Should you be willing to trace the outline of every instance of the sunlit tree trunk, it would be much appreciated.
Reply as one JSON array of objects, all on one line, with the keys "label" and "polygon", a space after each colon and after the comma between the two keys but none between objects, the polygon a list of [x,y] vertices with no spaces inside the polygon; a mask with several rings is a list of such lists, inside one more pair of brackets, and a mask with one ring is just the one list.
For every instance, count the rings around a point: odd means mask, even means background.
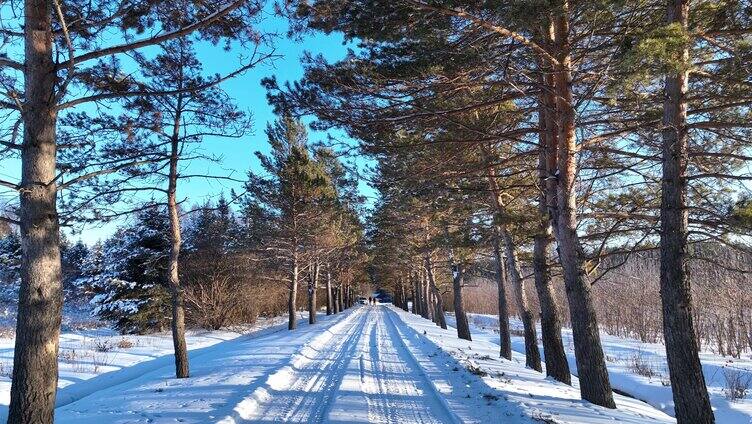
[{"label": "sunlit tree trunk", "polygon": [[288,302],[288,329],[293,330],[297,328],[296,309],[299,271],[298,267],[297,256],[295,253],[290,277],[290,282]]},{"label": "sunlit tree trunk", "polygon": [[569,0],[562,0],[553,19],[554,35],[554,50],[557,61],[555,76],[555,90],[557,106],[558,128],[557,189],[557,238],[559,254],[570,312],[578,373],[582,398],[595,404],[609,408],[615,408],[612,392],[602,347],[590,285],[584,265],[585,258],[577,231],[577,147],[575,129],[575,113],[572,86],[571,58],[569,36]]},{"label": "sunlit tree trunk", "polygon": [[433,270],[433,265],[430,253],[425,254],[425,267],[428,279],[430,290],[435,300],[434,303],[435,310],[434,315],[436,319],[435,322],[443,329],[447,329],[447,325],[444,310],[443,300],[435,281],[435,276]]},{"label": "sunlit tree trunk", "polygon": [[472,340],[467,317],[464,308],[462,293],[462,288],[464,284],[464,267],[460,262],[452,265],[453,277],[454,307],[458,336],[459,338],[471,341]]},{"label": "sunlit tree trunk", "polygon": [[523,325],[525,345],[526,365],[530,368],[540,372],[542,369],[540,353],[538,348],[535,319],[528,303],[525,288],[525,282],[522,277],[517,257],[515,246],[510,235],[504,226],[501,226],[500,230],[502,238],[504,242],[506,253],[507,271],[515,297],[518,312],[522,321]]},{"label": "sunlit tree trunk", "polygon": [[335,313],[334,308],[332,293],[331,274],[330,269],[328,263],[326,266],[326,315],[330,315]]},{"label": "sunlit tree trunk", "polygon": [[561,335],[561,326],[560,311],[556,299],[548,260],[548,256],[553,240],[553,229],[548,210],[547,169],[546,138],[557,130],[550,118],[554,105],[548,102],[550,86],[546,85],[546,77],[541,77],[542,86],[544,91],[539,97],[539,126],[541,131],[539,136],[540,144],[538,158],[538,197],[539,227],[534,237],[533,262],[535,285],[541,310],[541,331],[546,367],[546,375],[566,384],[571,384],[571,375]]},{"label": "sunlit tree trunk", "polygon": [[51,2],[44,0],[26,0],[24,6],[25,58],[24,81],[24,130],[21,154],[21,182],[19,216],[23,255],[20,271],[21,283],[19,293],[18,311],[8,423],[52,423],[53,419],[58,373],[58,353],[62,303],[59,221],[57,210],[56,159],[56,129],[57,117],[53,94],[57,77],[53,57],[51,11]]},{"label": "sunlit tree trunk", "polygon": [[[714,418],[699,357],[693,322],[690,283],[687,267],[688,232],[687,191],[686,171],[689,160],[687,121],[687,104],[689,51],[686,45],[682,51],[680,61],[684,68],[666,76],[662,140],[662,184],[660,249],[661,255],[660,278],[660,291],[662,303],[664,337],[676,417],[679,424],[699,424],[714,423]],[[667,0],[667,24],[678,25],[686,32],[688,28],[689,0]]]},{"label": "sunlit tree trunk", "polygon": [[[172,317],[171,326],[174,349],[176,378],[187,378],[189,374],[189,368],[185,330],[184,292],[179,279],[179,257],[182,243],[179,212],[176,194],[178,174],[178,163],[180,147],[179,133],[181,116],[179,112],[175,114],[171,141],[167,197],[167,201],[170,229],[170,250],[168,264],[168,283],[170,288],[172,304]],[[181,110],[182,96],[177,97],[177,110]]]},{"label": "sunlit tree trunk", "polygon": [[318,261],[314,261],[311,267],[309,276],[308,295],[308,304],[309,320],[309,324],[315,324],[317,320],[316,312],[317,308],[317,290],[320,267]]},{"label": "sunlit tree trunk", "polygon": [[506,267],[501,254],[500,243],[497,229],[493,239],[493,244],[496,270],[495,275],[497,281],[498,303],[499,328],[500,332],[500,356],[510,360],[512,357],[511,338],[509,320],[509,313],[505,286],[506,278]]}]

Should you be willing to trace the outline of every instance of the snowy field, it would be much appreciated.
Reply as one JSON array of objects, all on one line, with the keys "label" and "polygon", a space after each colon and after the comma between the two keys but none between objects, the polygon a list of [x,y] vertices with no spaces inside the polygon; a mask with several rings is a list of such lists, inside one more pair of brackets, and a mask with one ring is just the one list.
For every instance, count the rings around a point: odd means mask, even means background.
[{"label": "snowy field", "polygon": [[[637,340],[615,337],[602,332],[601,336],[612,386],[619,391],[642,400],[671,415],[674,409],[665,356],[665,349],[662,344],[644,343]],[[752,424],[752,394],[748,394],[745,399],[733,401],[726,398],[726,375],[738,372],[745,379],[752,379],[752,357],[749,353],[739,359],[703,352],[701,358],[704,373],[717,423],[728,424]],[[491,315],[469,314],[473,339],[499,344],[498,325],[498,317]],[[576,367],[571,330],[565,328],[562,335],[571,371],[576,374]],[[524,365],[524,339],[520,336],[512,336],[513,359]],[[509,322],[512,330],[522,331],[522,322],[513,319]],[[448,321],[450,325],[454,325],[454,318],[450,314]]]},{"label": "snowy field", "polygon": [[[59,363],[59,375],[57,405],[62,406],[108,387],[129,381],[142,374],[164,367],[173,368],[173,346],[170,332],[148,335],[121,335],[110,329],[101,327],[104,323],[93,321],[83,321],[82,316],[66,317],[60,340]],[[256,324],[237,328],[232,331],[227,330],[213,331],[188,330],[187,339],[191,358],[198,358],[218,348],[217,344],[239,339],[260,337],[273,332],[287,330],[287,316],[271,318],[260,318]],[[10,379],[12,371],[14,339],[4,334],[0,339],[0,422],[5,422],[10,396]],[[307,313],[301,313],[300,325],[307,325]]]},{"label": "snowy field", "polygon": [[[579,400],[579,390],[550,380],[514,361],[499,360],[498,345],[488,338],[470,342],[458,339],[453,330],[442,330],[430,322],[387,305],[357,307],[335,316],[322,316],[319,323],[290,332],[276,320],[261,323],[250,333],[220,331],[190,334],[191,379],[174,379],[170,335],[121,336],[102,330],[64,334],[61,343],[61,378],[56,423],[248,423],[283,422],[468,423],[671,423],[673,419],[659,410],[634,399],[617,395],[618,410],[609,410]],[[12,340],[6,339],[2,343],[2,360],[10,362],[12,358]],[[6,405],[9,386],[7,375],[0,389]]]}]

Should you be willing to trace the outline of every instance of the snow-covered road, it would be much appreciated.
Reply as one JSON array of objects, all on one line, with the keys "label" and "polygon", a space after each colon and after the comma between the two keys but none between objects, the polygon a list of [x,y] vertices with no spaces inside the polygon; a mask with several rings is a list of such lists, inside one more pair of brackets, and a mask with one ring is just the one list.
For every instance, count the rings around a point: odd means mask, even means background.
[{"label": "snow-covered road", "polygon": [[280,330],[257,336],[243,336],[191,352],[191,378],[175,380],[173,365],[165,357],[126,368],[109,377],[105,374],[92,379],[75,383],[63,391],[67,400],[56,409],[56,423],[219,423],[223,424],[284,422],[295,423],[485,423],[530,424],[535,422],[604,424],[616,421],[633,424],[654,422],[669,423],[673,420],[642,402],[618,397],[619,410],[609,410],[581,401],[577,389],[553,381],[517,363],[497,359],[498,347],[490,342],[458,340],[455,332],[440,329],[430,322],[387,305],[356,307],[334,316],[322,316],[318,324],[303,325],[294,331]]},{"label": "snow-covered road", "polygon": [[[218,423],[263,422],[326,423],[332,422],[425,423],[486,422],[490,412],[485,408],[470,413],[461,406],[462,419],[451,408],[452,399],[440,394],[431,380],[451,370],[434,368],[432,376],[408,348],[405,323],[387,307],[357,307],[337,316],[325,317],[316,325],[304,326],[293,332],[283,331],[256,338],[240,338],[222,343],[192,359],[190,379],[174,379],[172,366],[167,364],[119,384],[102,388],[79,400],[57,408],[56,423],[145,423],[168,422]],[[443,386],[457,395],[453,405],[462,405],[467,388],[462,380],[450,379]]]},{"label": "snow-covered road", "polygon": [[254,395],[259,402],[242,416],[249,422],[257,423],[270,422],[351,422],[355,421],[379,423],[449,423],[457,420],[446,403],[432,388],[421,368],[410,355],[386,309],[381,307],[367,307],[360,309],[347,320],[331,329],[331,339],[320,347],[304,349],[294,360],[296,366],[280,370],[269,378],[267,385],[258,389]]}]

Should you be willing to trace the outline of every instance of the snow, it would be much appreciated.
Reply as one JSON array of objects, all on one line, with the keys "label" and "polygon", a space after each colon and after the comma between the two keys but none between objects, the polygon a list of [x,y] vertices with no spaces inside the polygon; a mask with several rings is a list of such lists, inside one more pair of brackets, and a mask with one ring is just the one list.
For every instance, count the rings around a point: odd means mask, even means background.
[{"label": "snow", "polygon": [[577,380],[573,378],[573,387],[560,383],[524,366],[524,357],[517,356],[513,362],[500,358],[498,343],[483,337],[474,337],[472,342],[457,338],[455,329],[443,330],[428,320],[392,307],[393,312],[406,322],[417,346],[423,344],[423,349],[412,349],[427,356],[432,353],[435,357],[442,357],[453,372],[453,376],[474,385],[471,396],[482,396],[497,413],[506,416],[503,422],[514,422],[524,416],[552,423],[572,423],[593,424],[617,422],[628,423],[674,423],[675,419],[643,402],[626,396],[616,395],[617,410],[613,410],[597,406],[581,400]]},{"label": "snow", "polygon": [[[58,394],[56,403],[58,407],[66,405],[98,391],[130,381],[146,373],[165,367],[169,368],[174,367],[173,344],[170,332],[147,335],[120,335],[111,329],[103,328],[85,329],[61,333],[60,341]],[[219,344],[236,339],[255,338],[274,332],[286,330],[286,315],[285,317],[261,318],[252,326],[239,327],[233,331],[228,330],[214,331],[188,331],[187,336],[190,358],[198,358],[220,348]],[[0,422],[4,422],[7,416],[7,408],[10,398],[10,378],[12,373],[14,338],[3,336],[0,340]],[[300,319],[301,323],[307,320],[307,314],[303,314]]]},{"label": "snow", "polygon": [[[639,400],[617,395],[618,410],[602,408],[579,400],[579,389],[553,381],[515,361],[498,359],[498,344],[484,338],[470,342],[456,338],[455,330],[442,330],[429,321],[387,305],[363,305],[332,316],[322,316],[316,325],[301,324],[297,330],[289,331],[278,321],[265,322],[249,335],[226,331],[190,333],[191,378],[175,380],[170,335],[127,336],[133,347],[117,347],[123,337],[104,330],[64,334],[61,341],[62,352],[77,351],[78,362],[68,361],[65,353],[61,357],[61,378],[55,423],[221,423],[306,422],[329,423],[346,422],[401,423],[492,423],[528,424],[542,421],[552,423],[673,423],[674,419]],[[12,340],[2,340],[2,358],[12,358]],[[9,385],[5,377],[0,392],[6,399]],[[96,359],[95,354],[107,354],[107,360]]]},{"label": "snow", "polygon": [[[646,402],[672,416],[674,415],[674,406],[668,374],[664,344],[655,343],[644,343],[637,340],[621,338],[601,332],[601,339],[606,356],[610,380],[614,389]],[[700,356],[706,382],[717,422],[727,424],[747,424],[752,422],[752,393],[744,399],[732,402],[726,398],[724,370],[733,370],[743,373],[745,377],[752,379],[752,355],[737,359],[726,357],[709,352],[702,352]],[[499,345],[498,324],[498,317],[492,315],[468,314],[473,338]],[[571,370],[576,375],[576,366],[571,329],[563,329],[562,336]],[[524,364],[524,338],[520,336],[512,336],[513,359]],[[633,364],[636,359],[657,373],[651,377],[640,375],[635,372]],[[522,322],[512,318],[510,325],[513,330],[522,330]],[[448,316],[449,325],[454,325],[453,316]]]}]

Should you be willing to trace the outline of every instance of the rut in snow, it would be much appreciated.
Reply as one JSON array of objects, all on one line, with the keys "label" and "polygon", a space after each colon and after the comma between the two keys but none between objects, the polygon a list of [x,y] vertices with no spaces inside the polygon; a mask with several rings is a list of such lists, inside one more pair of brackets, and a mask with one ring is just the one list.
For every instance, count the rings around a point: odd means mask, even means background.
[{"label": "rut in snow", "polygon": [[269,378],[267,386],[257,389],[257,406],[245,418],[250,422],[297,422],[316,423],[356,421],[378,423],[450,423],[458,420],[431,386],[429,382],[407,350],[384,308],[361,308],[346,324],[333,327],[331,340],[327,343],[303,350],[293,366],[280,371]]}]

